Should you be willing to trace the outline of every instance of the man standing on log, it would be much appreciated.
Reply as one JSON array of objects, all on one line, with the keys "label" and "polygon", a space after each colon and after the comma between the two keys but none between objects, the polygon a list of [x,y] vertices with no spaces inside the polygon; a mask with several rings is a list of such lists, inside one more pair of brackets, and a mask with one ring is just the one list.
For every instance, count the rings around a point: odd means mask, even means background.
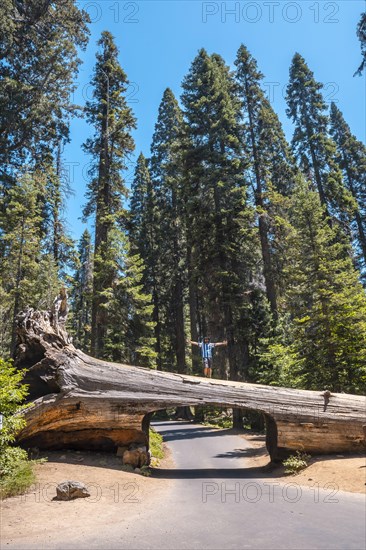
[{"label": "man standing on log", "polygon": [[203,368],[205,377],[211,378],[212,374],[212,352],[215,347],[225,346],[227,345],[227,341],[212,343],[210,342],[210,338],[206,336],[203,338],[202,342],[195,342],[190,340],[190,344],[193,345],[198,346],[200,349],[203,362]]}]

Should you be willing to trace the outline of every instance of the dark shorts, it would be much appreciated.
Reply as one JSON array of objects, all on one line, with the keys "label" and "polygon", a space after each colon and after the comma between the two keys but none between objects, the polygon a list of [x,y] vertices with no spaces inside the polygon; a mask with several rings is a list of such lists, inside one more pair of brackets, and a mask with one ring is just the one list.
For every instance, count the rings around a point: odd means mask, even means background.
[{"label": "dark shorts", "polygon": [[209,368],[212,369],[212,359],[210,358],[203,358],[203,365],[205,368]]}]

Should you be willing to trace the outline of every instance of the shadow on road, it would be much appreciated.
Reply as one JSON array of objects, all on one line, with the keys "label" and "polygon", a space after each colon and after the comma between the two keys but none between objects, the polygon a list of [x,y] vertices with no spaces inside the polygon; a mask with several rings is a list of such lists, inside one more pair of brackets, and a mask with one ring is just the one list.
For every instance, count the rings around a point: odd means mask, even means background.
[{"label": "shadow on road", "polygon": [[242,458],[255,457],[264,456],[268,454],[266,448],[260,448],[250,447],[252,448],[240,449],[236,449],[215,455],[214,458]]},{"label": "shadow on road", "polygon": [[248,479],[255,478],[253,479],[272,477],[276,477],[274,471],[270,472],[267,467],[253,467],[251,468],[231,469],[215,468],[193,469],[168,469],[158,468],[152,470],[152,477],[162,479]]},{"label": "shadow on road", "polygon": [[170,431],[168,430],[159,430],[165,442],[176,440],[193,439],[203,437],[213,437],[225,435],[230,435],[234,433],[229,430],[221,430],[210,428],[206,428],[198,427],[187,430],[183,428],[182,430],[174,430]]},{"label": "shadow on road", "polygon": [[[172,424],[172,420],[167,422],[152,423],[152,426],[163,436],[164,442],[179,440],[192,439],[206,437],[217,437],[235,435],[241,435],[246,433],[246,430],[240,431],[232,428],[224,429],[203,426],[201,425],[196,426],[190,422],[181,422],[181,429],[165,429],[166,426],[171,428]],[[258,434],[258,437],[252,437],[252,441],[263,441],[263,436]],[[253,434],[253,432],[249,432],[247,433]],[[177,422],[173,424],[176,426]]]}]

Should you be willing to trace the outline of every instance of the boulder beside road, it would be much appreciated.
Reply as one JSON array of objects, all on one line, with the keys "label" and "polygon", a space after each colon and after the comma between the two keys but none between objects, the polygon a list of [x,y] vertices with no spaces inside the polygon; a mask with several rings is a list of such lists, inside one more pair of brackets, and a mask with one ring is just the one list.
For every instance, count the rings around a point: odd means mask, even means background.
[{"label": "boulder beside road", "polygon": [[56,494],[57,492],[56,500],[61,500],[65,501],[72,500],[78,498],[83,498],[90,497],[90,493],[88,492],[87,488],[83,483],[76,481],[72,481],[68,480],[61,483],[56,487]]}]

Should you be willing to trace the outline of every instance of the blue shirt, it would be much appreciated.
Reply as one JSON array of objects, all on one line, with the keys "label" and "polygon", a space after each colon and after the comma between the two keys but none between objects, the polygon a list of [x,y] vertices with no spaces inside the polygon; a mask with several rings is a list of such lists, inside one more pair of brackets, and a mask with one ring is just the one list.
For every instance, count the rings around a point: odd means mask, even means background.
[{"label": "blue shirt", "polygon": [[213,343],[199,343],[199,347],[201,352],[201,355],[203,359],[211,359],[212,357],[212,351],[215,346],[215,344]]}]

